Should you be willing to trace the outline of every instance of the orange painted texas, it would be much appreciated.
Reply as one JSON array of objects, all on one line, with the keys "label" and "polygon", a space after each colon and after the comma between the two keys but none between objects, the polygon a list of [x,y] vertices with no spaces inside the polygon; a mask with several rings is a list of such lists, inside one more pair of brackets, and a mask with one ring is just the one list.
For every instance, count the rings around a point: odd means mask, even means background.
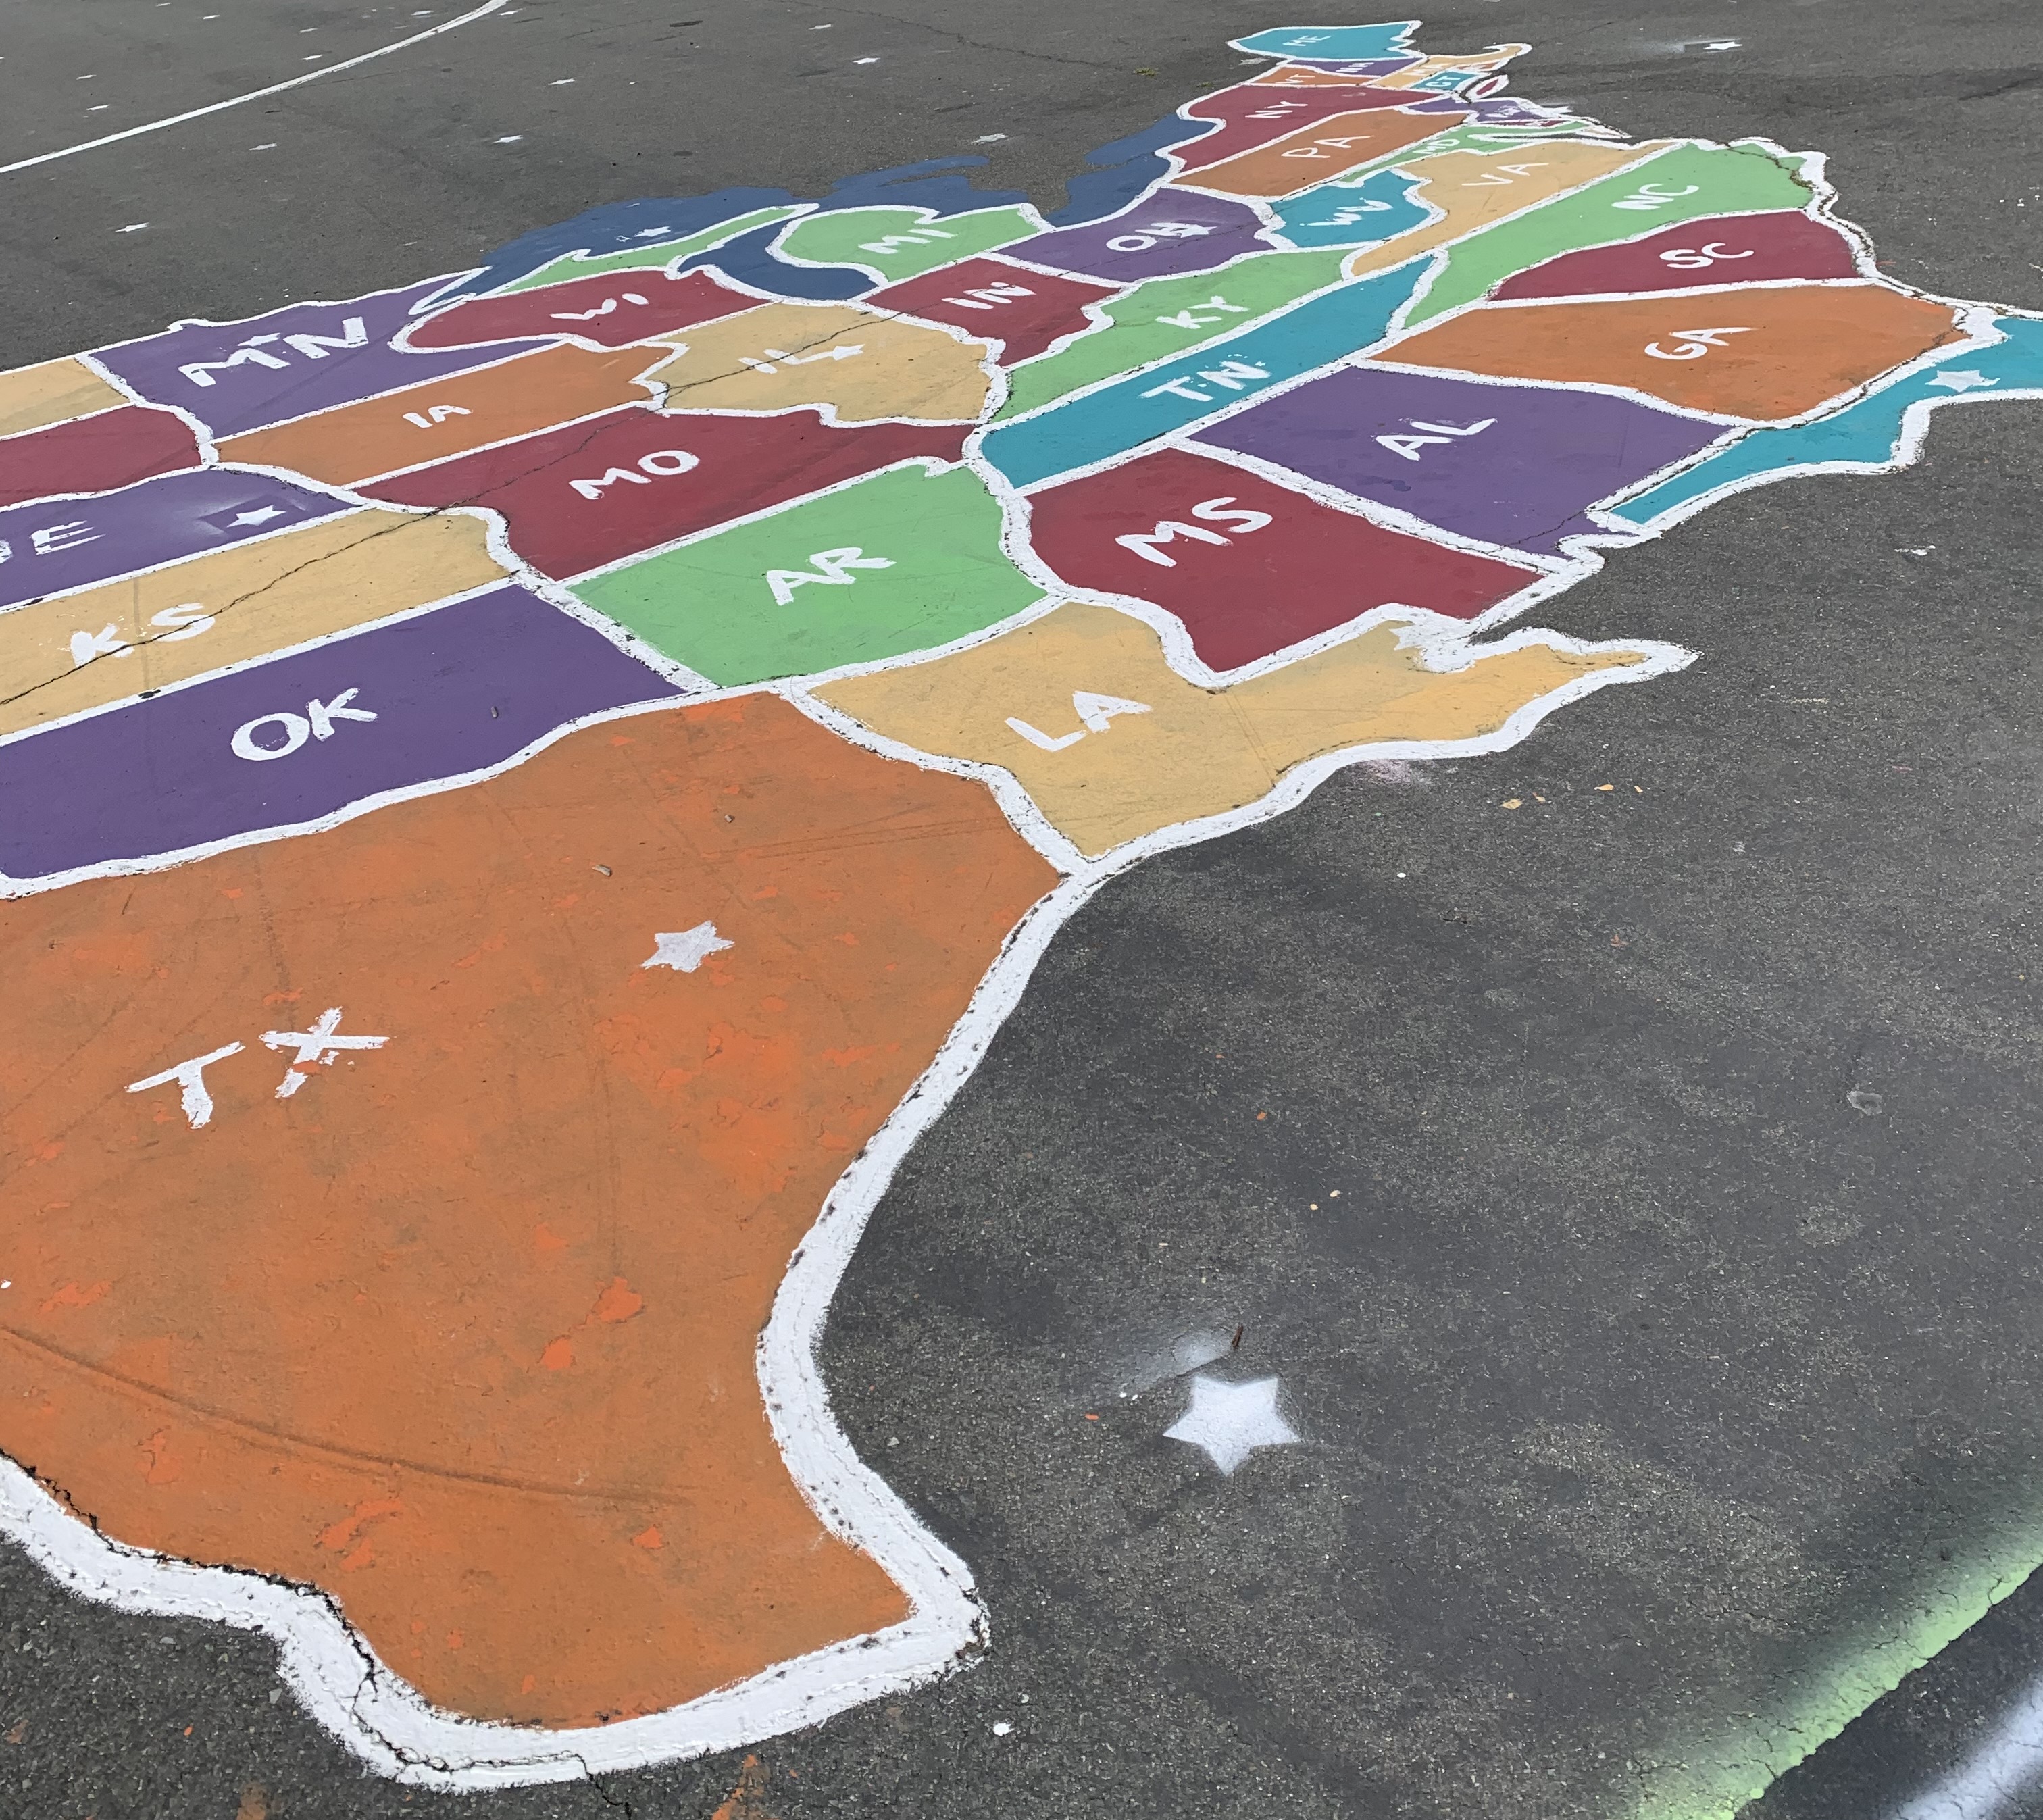
[{"label": "orange painted texas", "polygon": [[[10,906],[2,942],[12,1025],[0,1075],[12,1171],[0,1198],[0,1446],[114,1538],[197,1561],[239,1565],[324,1588],[386,1661],[437,1704],[471,1715],[565,1727],[659,1708],[905,1616],[905,1598],[873,1561],[825,1530],[788,1476],[765,1416],[753,1352],[778,1284],[826,1192],[927,1064],[1020,915],[1054,880],[977,785],[851,748],[772,697],[647,714],[584,730],[494,781],[385,808],[324,834],[228,853],[163,874],[90,882]],[[297,1066],[262,1033],[309,1032],[332,1006],[337,1035],[385,1040]],[[129,1093],[128,1083],[238,1042],[202,1071],[211,1113],[195,1128],[176,1083]]]}]

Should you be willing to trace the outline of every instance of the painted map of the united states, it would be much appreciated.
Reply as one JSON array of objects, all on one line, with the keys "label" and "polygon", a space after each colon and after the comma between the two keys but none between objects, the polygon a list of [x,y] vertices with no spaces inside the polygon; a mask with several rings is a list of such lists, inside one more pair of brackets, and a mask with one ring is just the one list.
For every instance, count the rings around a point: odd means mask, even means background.
[{"label": "painted map of the united states", "polygon": [[8,1000],[0,1375],[0,1519],[54,1570],[96,1596],[270,1630],[298,1699],[375,1764],[423,1780],[524,1781],[742,1743],[945,1670],[984,1641],[970,1574],[842,1439],[812,1358],[834,1284],[893,1168],[973,1067],[1057,928],[1104,879],[1144,855],[1278,813],[1343,764],[1498,751],[1604,684],[1669,678],[1693,653],[1531,630],[1540,602],[1726,492],[1810,469],[1889,468],[1913,456],[1934,404],[2043,389],[2043,324],[1898,285],[1832,209],[1819,155],[1769,144],[1632,140],[1501,94],[1515,47],[1429,56],[1400,24],[1266,31],[1239,42],[1245,79],[1094,155],[1056,213],[973,189],[954,159],[852,180],[818,201],[761,189],[607,206],[398,291],[203,323],[0,375],[0,853]]}]

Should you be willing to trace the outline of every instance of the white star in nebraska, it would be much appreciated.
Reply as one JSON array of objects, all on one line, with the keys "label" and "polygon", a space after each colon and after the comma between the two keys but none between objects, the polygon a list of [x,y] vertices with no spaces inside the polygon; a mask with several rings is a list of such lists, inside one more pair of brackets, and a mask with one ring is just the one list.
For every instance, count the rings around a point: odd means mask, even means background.
[{"label": "white star in nebraska", "polygon": [[1276,1406],[1279,1379],[1274,1377],[1240,1384],[1200,1374],[1191,1378],[1192,1400],[1187,1409],[1165,1435],[1204,1450],[1224,1475],[1229,1475],[1256,1449],[1299,1443],[1302,1439],[1282,1417]]},{"label": "white star in nebraska", "polygon": [[686,931],[677,933],[656,933],[656,952],[641,964],[642,968],[665,967],[692,973],[711,953],[734,948],[734,944],[720,937],[713,922],[704,921]]},{"label": "white star in nebraska", "polygon": [[1931,386],[1941,388],[1957,393],[1998,385],[1998,380],[1987,376],[1975,370],[1941,372],[1928,382]]}]

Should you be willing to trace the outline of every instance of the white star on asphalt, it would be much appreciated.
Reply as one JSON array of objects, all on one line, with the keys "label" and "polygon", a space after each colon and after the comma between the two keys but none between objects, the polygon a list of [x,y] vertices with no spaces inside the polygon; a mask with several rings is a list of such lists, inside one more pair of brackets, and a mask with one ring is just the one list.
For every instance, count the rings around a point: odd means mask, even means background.
[{"label": "white star on asphalt", "polygon": [[231,521],[233,525],[259,525],[285,515],[281,508],[272,505],[263,507],[240,512]]},{"label": "white star on asphalt", "polygon": [[1298,1443],[1302,1439],[1278,1412],[1277,1397],[1279,1380],[1274,1377],[1242,1383],[1231,1382],[1201,1374],[1191,1379],[1192,1400],[1186,1411],[1165,1435],[1204,1450],[1224,1475],[1229,1475],[1256,1449]]},{"label": "white star on asphalt", "polygon": [[1974,369],[1940,373],[1928,382],[1931,386],[1942,388],[1955,393],[1995,385],[1999,381],[1984,375]]},{"label": "white star on asphalt", "polygon": [[641,964],[642,968],[665,967],[692,973],[711,953],[734,948],[734,943],[720,937],[713,922],[704,921],[686,931],[674,933],[656,933],[656,952]]}]

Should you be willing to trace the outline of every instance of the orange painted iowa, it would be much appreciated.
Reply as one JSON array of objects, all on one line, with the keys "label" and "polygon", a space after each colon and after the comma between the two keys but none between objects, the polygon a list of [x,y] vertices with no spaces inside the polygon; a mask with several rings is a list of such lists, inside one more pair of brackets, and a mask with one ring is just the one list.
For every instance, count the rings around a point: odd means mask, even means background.
[{"label": "orange painted iowa", "polygon": [[[10,906],[4,942],[12,1029],[0,1067],[7,1175],[0,1236],[13,1283],[0,1335],[0,1445],[120,1541],[321,1587],[386,1661],[439,1706],[489,1718],[569,1727],[662,1707],[905,1615],[904,1597],[872,1559],[826,1531],[785,1471],[764,1412],[753,1351],[787,1265],[830,1186],[926,1065],[1020,915],[1053,881],[977,785],[852,749],[772,697],[650,714],[583,730],[496,780],[384,809],[323,835],[240,850],[154,876],[88,883]],[[236,1041],[204,1075],[212,1116],[194,1129],[175,1085],[128,1093],[128,1083]],[[307,1032],[334,1006],[339,1033],[388,1040],[297,1066],[261,1033]],[[710,924],[722,942],[692,970],[650,966],[657,938]]]},{"label": "orange painted iowa", "polygon": [[344,485],[435,461],[625,404],[650,403],[659,389],[636,384],[637,377],[673,355],[669,347],[628,348],[604,353],[562,345],[230,439],[220,445],[224,462],[282,466],[332,485]]},{"label": "orange painted iowa", "polygon": [[1734,289],[1683,296],[1476,308],[1392,346],[1383,358],[1481,374],[1628,387],[1690,409],[1765,420],[1796,417],[1937,347],[1962,338],[1953,309],[1873,283]]}]

